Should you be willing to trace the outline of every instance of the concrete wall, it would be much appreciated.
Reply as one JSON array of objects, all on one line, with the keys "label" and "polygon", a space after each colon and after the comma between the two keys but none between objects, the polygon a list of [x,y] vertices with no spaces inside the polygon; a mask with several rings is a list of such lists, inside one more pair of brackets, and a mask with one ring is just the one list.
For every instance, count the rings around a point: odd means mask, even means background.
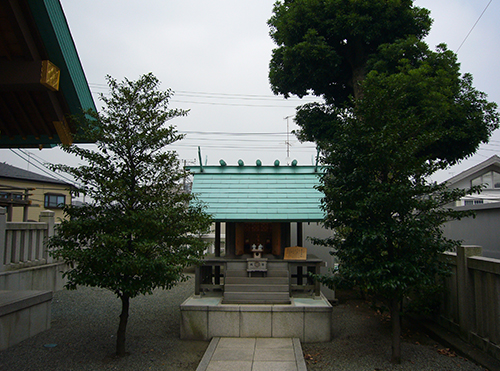
[{"label": "concrete wall", "polygon": [[[308,248],[308,254],[314,255],[325,262],[326,266],[321,268],[321,274],[328,274],[330,270],[334,267],[335,259],[330,253],[331,248],[324,246],[314,245],[310,239],[311,237],[318,238],[326,238],[332,235],[332,231],[324,228],[320,223],[302,223],[303,231],[303,247]],[[291,246],[297,246],[297,223],[291,223]],[[335,292],[332,290],[322,285],[321,287],[321,291],[328,300],[335,300]]]},{"label": "concrete wall", "polygon": [[458,210],[474,210],[476,214],[475,218],[471,217],[445,223],[443,227],[444,235],[449,238],[462,241],[462,245],[480,245],[483,249],[483,256],[500,259],[500,235],[499,231],[500,225],[500,203],[467,206],[456,208]]}]

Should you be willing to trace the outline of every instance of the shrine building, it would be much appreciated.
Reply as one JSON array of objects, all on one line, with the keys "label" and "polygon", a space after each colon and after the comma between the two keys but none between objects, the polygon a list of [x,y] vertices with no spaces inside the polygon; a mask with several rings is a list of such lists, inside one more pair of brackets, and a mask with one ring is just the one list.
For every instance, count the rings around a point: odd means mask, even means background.
[{"label": "shrine building", "polygon": [[[214,336],[257,337],[296,337],[304,341],[330,341],[331,305],[320,292],[320,284],[310,277],[310,272],[319,274],[324,262],[303,248],[304,234],[304,223],[316,223],[323,220],[324,214],[320,204],[322,193],[317,189],[321,168],[317,166],[298,166],[295,160],[288,166],[281,166],[278,160],[271,166],[263,166],[259,159],[254,166],[245,165],[241,159],[236,166],[228,166],[222,159],[219,166],[191,166],[187,168],[193,175],[192,193],[206,205],[206,211],[211,214],[215,223],[214,255],[204,259],[201,266],[196,268],[194,295],[181,305],[181,338],[210,340]],[[221,225],[225,226],[225,249],[221,250],[222,230]],[[297,243],[291,247],[292,239]],[[318,326],[318,321],[325,322]]]}]

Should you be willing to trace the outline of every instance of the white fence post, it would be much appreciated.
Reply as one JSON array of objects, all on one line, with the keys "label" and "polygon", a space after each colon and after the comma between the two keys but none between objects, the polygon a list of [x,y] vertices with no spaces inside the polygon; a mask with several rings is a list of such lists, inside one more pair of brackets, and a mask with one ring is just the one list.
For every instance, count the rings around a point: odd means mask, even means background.
[{"label": "white fence post", "polygon": [[[39,217],[39,221],[47,224],[47,233],[46,238],[47,239],[53,236],[54,235],[55,219],[55,214],[53,211],[47,210],[43,210],[45,211],[41,211]],[[44,250],[43,255],[46,260],[47,263],[51,263],[53,262],[53,258],[48,254],[47,245],[47,240],[43,242]]]},{"label": "white fence post", "polygon": [[7,246],[6,243],[6,209],[2,207],[0,207],[0,272],[4,271],[5,269],[5,255]]}]

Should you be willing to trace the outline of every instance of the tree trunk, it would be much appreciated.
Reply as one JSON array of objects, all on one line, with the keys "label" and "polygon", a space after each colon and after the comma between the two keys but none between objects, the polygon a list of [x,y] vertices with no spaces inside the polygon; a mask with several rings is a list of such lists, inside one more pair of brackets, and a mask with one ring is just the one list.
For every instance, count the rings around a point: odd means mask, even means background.
[{"label": "tree trunk", "polygon": [[401,364],[401,330],[400,301],[397,299],[391,299],[390,304],[391,319],[392,331],[392,350],[391,363],[396,364]]},{"label": "tree trunk", "polygon": [[117,334],[116,353],[119,356],[125,356],[126,354],[125,348],[126,336],[126,329],[128,320],[129,310],[129,296],[124,294],[120,296],[122,303],[122,313],[121,311],[119,326]]}]

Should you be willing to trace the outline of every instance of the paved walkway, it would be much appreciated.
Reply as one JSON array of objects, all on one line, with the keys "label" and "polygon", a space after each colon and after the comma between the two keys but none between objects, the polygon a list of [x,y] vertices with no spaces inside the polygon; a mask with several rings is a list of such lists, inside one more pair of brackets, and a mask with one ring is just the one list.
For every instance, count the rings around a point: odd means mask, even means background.
[{"label": "paved walkway", "polygon": [[246,338],[214,337],[208,347],[196,371],[307,371],[306,365],[303,356],[301,344],[299,338]]}]

